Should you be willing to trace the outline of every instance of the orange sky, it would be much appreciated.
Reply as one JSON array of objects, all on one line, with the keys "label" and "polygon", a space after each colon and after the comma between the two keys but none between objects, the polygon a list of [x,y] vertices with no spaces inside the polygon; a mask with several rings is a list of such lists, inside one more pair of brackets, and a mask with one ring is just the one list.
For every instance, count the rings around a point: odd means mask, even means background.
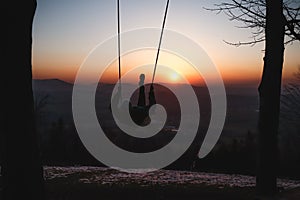
[{"label": "orange sky", "polygon": [[[244,63],[234,62],[229,62],[225,63],[223,59],[221,58],[214,62],[218,68],[221,75],[222,75],[224,82],[229,83],[250,83],[257,84],[261,76],[261,72],[258,68],[262,69],[263,63],[262,61],[258,62],[257,60],[249,61]],[[73,82],[76,76],[77,71],[81,64],[78,57],[71,57],[67,60],[63,60],[56,59],[54,63],[51,59],[45,59],[41,64],[46,67],[40,68],[33,68],[33,77],[36,79],[45,79],[58,78],[69,82]],[[172,68],[187,79],[194,84],[202,83],[202,77],[190,64],[181,58],[166,52],[162,52],[159,61],[159,65],[165,65]],[[149,70],[144,72],[148,82],[152,76],[156,51],[145,50],[141,52],[135,52],[122,57],[122,73],[124,74],[134,67],[136,66],[143,65],[143,63],[149,63]],[[118,77],[118,64],[117,61],[108,66],[101,80],[103,82],[111,83],[116,81]],[[177,81],[173,76],[172,80],[172,74],[164,74],[164,72],[159,71],[159,66],[158,67],[158,72],[156,76],[155,82],[165,82],[176,83]],[[294,71],[292,70],[284,70],[284,78],[289,79],[292,75]],[[132,83],[138,82],[138,74],[131,76]],[[284,65],[288,69],[294,69],[286,64]],[[104,67],[99,63],[99,67]],[[287,63],[293,63],[292,61]],[[244,65],[241,67],[238,65]],[[52,67],[54,66],[60,66],[58,67]]]},{"label": "orange sky", "polygon": [[[201,76],[193,66],[183,59],[177,56],[170,53],[165,52],[161,52],[156,75],[155,80],[156,82],[160,82],[179,83],[174,74],[170,72],[165,72],[160,69],[160,65],[168,66],[187,79],[194,84],[202,83],[203,81]],[[73,65],[67,65],[64,60],[60,61],[58,59],[57,63],[60,67],[57,68],[51,67],[52,63],[53,62],[45,60],[44,66],[45,67],[41,69],[33,68],[33,76],[37,79],[41,79],[58,78],[69,82],[73,82],[75,78],[76,73],[80,66],[79,61],[78,63],[74,62]],[[121,61],[122,65],[122,74],[125,74],[133,68],[139,66],[143,66],[146,62],[147,64],[148,71],[143,72],[146,76],[146,82],[150,82],[152,77],[156,52],[157,51],[151,50],[142,50],[144,51],[134,52],[129,54],[122,57]],[[229,64],[224,64],[223,67],[218,67],[223,78],[225,82],[228,81],[238,82],[241,81],[255,81],[260,74],[257,70],[250,70],[253,64],[249,64],[248,70],[241,71],[241,73],[237,73],[229,68],[237,68]],[[99,63],[99,67],[106,67],[105,72],[101,78],[101,82],[112,83],[117,81],[118,77],[118,63],[116,59],[111,65],[107,66],[101,66],[101,63]],[[139,74],[130,75],[132,83],[138,82],[138,78]]]},{"label": "orange sky", "polygon": [[[116,34],[116,17],[114,1],[77,1],[71,4],[68,0],[54,1],[45,1],[39,0],[36,14],[34,19],[33,36],[33,79],[45,79],[56,78],[70,82],[74,81],[77,71],[90,51],[97,45]],[[171,2],[166,28],[176,31],[188,37],[204,49],[221,74],[225,82],[239,84],[243,82],[257,84],[261,76],[264,44],[260,43],[253,47],[248,46],[234,47],[224,43],[224,41],[248,41],[251,34],[251,29],[239,29],[235,27],[242,24],[229,21],[227,16],[221,14],[217,15],[202,8],[205,7],[212,7],[215,1],[209,1],[189,0],[189,4],[185,1]],[[165,2],[158,0],[151,1],[138,1],[121,5],[121,30],[125,31],[148,27],[161,27],[162,18]],[[192,83],[196,83],[201,78],[190,65],[180,58],[167,53],[162,53],[158,63],[172,68],[189,79]],[[283,78],[288,80],[300,65],[300,41],[286,47]],[[131,68],[145,63],[154,64],[155,58],[155,52],[144,52],[132,53],[122,57],[122,64],[124,73]],[[112,63],[102,80],[109,81],[112,77],[116,77],[117,69],[116,63]],[[158,72],[156,82],[176,82],[176,78],[172,78],[172,74],[164,75],[163,72]],[[149,65],[149,71],[145,72],[147,78],[152,78],[152,69]],[[153,36],[153,40],[157,41],[159,37]],[[137,82],[135,77],[132,77],[132,82]],[[108,53],[116,55],[116,51]],[[100,62],[98,67],[107,67],[101,66]]]}]

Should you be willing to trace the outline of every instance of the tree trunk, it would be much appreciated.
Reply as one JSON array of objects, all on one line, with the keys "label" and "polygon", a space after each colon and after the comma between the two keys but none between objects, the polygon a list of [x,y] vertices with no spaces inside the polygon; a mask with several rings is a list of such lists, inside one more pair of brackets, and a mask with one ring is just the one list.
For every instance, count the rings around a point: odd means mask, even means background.
[{"label": "tree trunk", "polygon": [[277,190],[277,178],[278,156],[278,143],[277,139],[279,122],[280,105],[281,85],[284,50],[284,28],[282,0],[266,0],[266,24],[265,35],[266,39],[265,48],[264,66],[262,78],[259,88],[260,104],[259,123],[258,121],[259,135],[258,163],[256,186],[258,195],[264,195],[268,196],[276,194]]},{"label": "tree trunk", "polygon": [[2,168],[1,171],[3,179],[3,195],[4,200],[26,199],[35,200],[43,199],[43,172],[39,157],[36,132],[35,129],[33,103],[32,80],[31,59],[32,37],[32,24],[36,6],[36,0],[21,0],[17,1],[5,1],[3,11],[1,15],[2,25],[2,29],[5,33],[5,37],[2,38],[2,42],[4,51],[2,60],[5,65],[2,65],[2,69],[6,71],[1,73],[2,86],[1,109],[1,143],[3,154]]}]

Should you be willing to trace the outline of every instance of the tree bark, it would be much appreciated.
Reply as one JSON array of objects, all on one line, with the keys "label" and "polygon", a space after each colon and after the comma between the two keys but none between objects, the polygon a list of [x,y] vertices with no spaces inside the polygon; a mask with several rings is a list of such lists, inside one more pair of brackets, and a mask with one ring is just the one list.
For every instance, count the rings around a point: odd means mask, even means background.
[{"label": "tree bark", "polygon": [[257,194],[262,195],[271,196],[277,193],[277,177],[278,155],[278,143],[277,139],[279,122],[280,104],[281,86],[283,62],[284,50],[284,31],[283,10],[282,0],[266,0],[266,24],[265,35],[266,39],[265,48],[264,66],[263,70],[262,79],[259,87],[260,107],[259,120],[258,124],[259,134],[258,163],[257,177],[256,182]]},{"label": "tree bark", "polygon": [[31,58],[32,54],[32,25],[36,7],[36,0],[20,0],[18,1],[5,1],[1,12],[2,29],[6,35],[2,39],[2,50],[4,49],[2,61],[6,64],[1,66],[5,73],[1,73],[2,77],[1,117],[1,142],[3,159],[1,172],[3,179],[3,190],[2,195],[4,200],[26,199],[35,200],[40,200],[44,198],[43,172],[39,157],[36,131],[35,130],[33,101],[32,80]]}]

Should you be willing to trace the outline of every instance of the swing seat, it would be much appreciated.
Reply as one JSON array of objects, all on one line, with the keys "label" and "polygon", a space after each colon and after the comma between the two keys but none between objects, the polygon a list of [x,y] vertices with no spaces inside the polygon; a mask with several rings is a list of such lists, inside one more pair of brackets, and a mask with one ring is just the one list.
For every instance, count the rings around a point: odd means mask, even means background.
[{"label": "swing seat", "polygon": [[143,125],[143,124],[148,117],[149,119],[149,111],[148,107],[138,106],[133,106],[132,108],[131,106],[130,113],[131,117],[134,122],[139,125]]},{"label": "swing seat", "polygon": [[[123,109],[129,109],[129,112],[132,119],[136,124],[141,125],[145,124],[146,120],[147,122],[147,117],[149,120],[149,110],[150,106],[132,106],[132,105],[129,101],[129,107],[126,106],[128,106],[128,102],[124,101],[121,105],[117,106],[117,112],[122,113],[126,110]],[[116,99],[120,98],[119,95],[117,95],[113,97],[113,102],[119,101]],[[123,120],[122,121],[122,116],[120,119],[120,120],[125,123],[127,122]],[[109,108],[111,112],[112,111],[111,108],[111,104],[110,104]]]}]

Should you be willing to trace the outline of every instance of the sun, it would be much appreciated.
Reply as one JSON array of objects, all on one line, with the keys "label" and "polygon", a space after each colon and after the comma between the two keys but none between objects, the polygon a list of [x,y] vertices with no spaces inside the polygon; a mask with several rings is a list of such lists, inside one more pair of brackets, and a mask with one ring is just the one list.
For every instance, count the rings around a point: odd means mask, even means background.
[{"label": "sun", "polygon": [[174,82],[178,81],[180,77],[179,76],[177,73],[174,72],[170,74],[169,79]]}]

